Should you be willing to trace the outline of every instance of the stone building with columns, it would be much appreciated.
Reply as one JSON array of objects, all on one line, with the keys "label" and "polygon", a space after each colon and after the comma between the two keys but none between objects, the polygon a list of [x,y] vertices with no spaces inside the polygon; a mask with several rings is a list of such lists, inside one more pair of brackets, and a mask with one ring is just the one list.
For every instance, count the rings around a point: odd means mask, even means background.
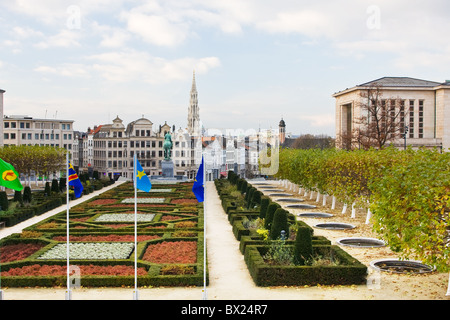
[{"label": "stone building with columns", "polygon": [[399,119],[407,130],[405,139],[404,133],[389,143],[402,148],[405,144],[414,147],[437,147],[447,152],[450,147],[450,81],[438,82],[405,77],[384,77],[379,79],[371,81],[343,90],[332,95],[335,99],[335,124],[337,147],[343,148],[342,138],[361,125],[357,120],[362,116],[362,105],[369,103],[365,94],[368,90],[378,87],[387,104],[394,100],[401,105],[400,109],[402,113]]}]

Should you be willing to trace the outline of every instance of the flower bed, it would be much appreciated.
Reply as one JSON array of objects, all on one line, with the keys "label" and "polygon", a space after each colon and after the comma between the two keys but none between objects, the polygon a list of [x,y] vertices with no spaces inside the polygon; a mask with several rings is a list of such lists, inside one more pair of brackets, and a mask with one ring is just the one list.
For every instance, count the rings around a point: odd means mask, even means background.
[{"label": "flower bed", "polygon": [[[134,243],[70,243],[69,248],[69,255],[70,259],[91,260],[96,260],[107,259],[111,260],[116,259],[127,259],[130,255],[134,248]],[[58,244],[53,247],[38,257],[37,259],[44,260],[65,260],[67,257],[67,245],[65,244]]]},{"label": "flower bed", "polygon": [[143,260],[148,261],[154,263],[195,263],[197,259],[197,241],[172,241],[170,242],[163,242],[149,245],[144,253]]},{"label": "flower bed", "polygon": [[[165,202],[165,198],[137,198],[136,201],[136,203],[141,204],[156,204],[156,203],[160,204]],[[123,200],[122,199],[121,203],[126,204],[134,204],[135,202],[135,198],[127,198]]]},{"label": "flower bed", "polygon": [[99,199],[89,202],[89,205],[108,205],[112,204],[117,203],[117,199]]},{"label": "flower bed", "polygon": [[[69,235],[69,241],[74,242],[81,241],[79,242],[90,241],[116,242],[130,242],[134,241],[134,235],[121,235],[112,234],[108,235],[80,235],[82,236],[74,235]],[[156,235],[137,235],[137,241],[139,242],[157,239],[162,236]],[[58,241],[66,241],[67,236],[57,236],[53,237],[53,240]]]},{"label": "flower bed", "polygon": [[22,260],[26,258],[31,255],[45,246],[45,244],[41,243],[19,243],[17,244],[11,244],[4,246],[0,247],[0,262],[4,263],[13,261]]},{"label": "flower bed", "polygon": [[246,246],[244,258],[254,282],[259,286],[275,286],[306,285],[344,285],[361,284],[366,283],[367,267],[352,257],[342,249],[336,246],[314,246],[314,251],[326,255],[331,255],[339,262],[335,265],[317,266],[275,265],[264,260],[264,256],[268,250],[268,246],[252,246]]},{"label": "flower bed", "polygon": [[[34,264],[34,265],[12,268],[7,271],[2,272],[2,276],[65,276],[67,273],[67,265],[44,265]],[[101,266],[89,264],[91,265],[79,265],[81,275],[83,276],[88,275],[107,276],[133,276],[135,271],[134,266],[124,265]],[[147,274],[146,268],[140,267],[136,270],[138,275],[143,276]]]},{"label": "flower bed", "polygon": [[[98,222],[133,222],[135,221],[135,215],[133,214],[125,214],[120,213],[116,214],[103,214],[96,218],[95,221]],[[136,216],[136,220],[139,222],[150,222],[154,220],[155,214],[137,214]]]}]

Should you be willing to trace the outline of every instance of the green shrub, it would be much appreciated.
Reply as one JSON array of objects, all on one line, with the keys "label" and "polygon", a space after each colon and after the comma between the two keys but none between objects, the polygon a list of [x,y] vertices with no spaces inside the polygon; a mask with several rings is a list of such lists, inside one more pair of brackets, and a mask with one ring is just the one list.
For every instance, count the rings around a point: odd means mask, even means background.
[{"label": "green shrub", "polygon": [[58,180],[57,179],[53,179],[52,182],[51,187],[51,191],[54,193],[58,193],[60,192]]},{"label": "green shrub", "polygon": [[260,213],[259,217],[262,219],[264,219],[266,216],[267,209],[271,201],[269,197],[263,196],[261,199]]},{"label": "green shrub", "polygon": [[282,207],[277,203],[273,202],[269,204],[265,218],[265,223],[264,227],[269,230],[270,230],[272,224],[273,216],[276,210],[277,209]]},{"label": "green shrub", "polygon": [[245,180],[243,180],[241,186],[240,191],[242,192],[240,193],[245,193],[247,190],[248,182]]},{"label": "green shrub", "polygon": [[20,202],[18,203],[23,204],[23,199],[21,191],[17,190],[15,190],[14,197],[13,201],[16,202]]},{"label": "green shrub", "polygon": [[287,217],[287,212],[286,210],[282,208],[278,208],[275,212],[273,218],[271,227],[270,232],[270,237],[272,240],[276,240],[280,238],[281,234],[281,231],[284,230],[286,236],[285,240],[289,235],[289,227]]},{"label": "green shrub", "polygon": [[306,262],[311,259],[312,255],[312,241],[311,232],[308,228],[300,226],[297,231],[294,247],[294,262],[299,265],[305,265]]},{"label": "green shrub", "polygon": [[24,187],[23,200],[26,203],[31,203],[32,199],[32,195],[31,188],[29,186],[25,186],[27,187]]},{"label": "green shrub", "polygon": [[50,196],[51,194],[51,189],[50,184],[51,183],[47,182],[45,184],[44,194],[47,196]]},{"label": "green shrub", "polygon": [[261,203],[262,192],[258,190],[255,189],[255,190],[252,196],[251,207],[253,207],[257,205],[260,205]]},{"label": "green shrub", "polygon": [[9,206],[7,195],[5,191],[1,191],[0,194],[0,202],[1,210],[5,211],[8,210]]}]

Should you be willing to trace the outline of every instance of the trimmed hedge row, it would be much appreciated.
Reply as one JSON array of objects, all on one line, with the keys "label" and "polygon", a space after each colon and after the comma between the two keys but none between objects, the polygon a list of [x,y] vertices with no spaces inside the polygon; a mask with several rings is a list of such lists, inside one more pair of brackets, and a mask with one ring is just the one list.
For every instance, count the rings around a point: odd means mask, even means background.
[{"label": "trimmed hedge row", "polygon": [[[331,241],[321,236],[314,236],[312,228],[302,221],[297,221],[294,215],[281,208],[281,206],[267,197],[256,196],[256,201],[253,201],[256,189],[248,182],[229,171],[228,179],[215,180],[215,185],[232,228],[234,236],[240,241],[240,250],[248,267],[250,273],[256,285],[261,286],[302,285],[334,285],[361,284],[365,282],[368,268],[339,247],[331,245]],[[314,254],[331,255],[335,263],[326,266],[292,265],[275,265],[264,260],[264,256],[269,250],[271,244],[279,244],[294,254],[295,240],[289,239],[281,240],[269,240],[278,238],[270,235],[271,231],[281,229],[271,224],[278,224],[278,219],[282,220],[283,228],[293,227],[298,230],[302,229],[309,230]],[[266,220],[264,227],[269,230],[269,239],[265,239],[253,229],[247,227],[251,221],[262,217]],[[272,220],[277,209],[283,218]],[[285,230],[288,237],[288,230]]]}]

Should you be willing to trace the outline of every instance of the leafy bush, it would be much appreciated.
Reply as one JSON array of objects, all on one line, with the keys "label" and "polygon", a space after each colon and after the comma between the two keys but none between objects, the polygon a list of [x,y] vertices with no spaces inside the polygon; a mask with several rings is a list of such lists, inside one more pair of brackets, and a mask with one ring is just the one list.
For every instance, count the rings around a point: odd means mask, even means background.
[{"label": "leafy bush", "polygon": [[312,243],[311,232],[308,228],[304,227],[299,227],[297,231],[294,247],[294,262],[299,265],[305,265],[307,261],[311,259],[313,250],[312,247]]},{"label": "leafy bush", "polygon": [[261,219],[264,219],[266,216],[267,209],[271,201],[269,197],[265,196],[264,195],[261,199],[260,214],[261,215],[259,215]]},{"label": "leafy bush", "polygon": [[0,194],[0,204],[1,210],[5,211],[8,210],[9,206],[9,204],[6,192],[5,191],[1,191]]},{"label": "leafy bush", "polygon": [[272,223],[270,231],[270,237],[272,240],[276,240],[280,238],[281,234],[281,231],[284,230],[286,239],[289,237],[289,227],[287,217],[287,212],[286,210],[282,208],[278,208],[275,212],[274,214]]},{"label": "leafy bush", "polygon": [[273,217],[276,210],[277,209],[282,207],[277,203],[273,202],[269,204],[265,218],[265,228],[270,230],[271,228]]}]

